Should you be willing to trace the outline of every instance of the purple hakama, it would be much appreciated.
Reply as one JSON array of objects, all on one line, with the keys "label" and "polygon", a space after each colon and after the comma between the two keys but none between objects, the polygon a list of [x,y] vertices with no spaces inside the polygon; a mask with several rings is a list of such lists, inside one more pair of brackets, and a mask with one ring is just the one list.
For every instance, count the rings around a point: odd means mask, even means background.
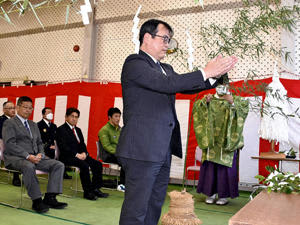
[{"label": "purple hakama", "polygon": [[232,168],[205,160],[201,166],[199,180],[197,190],[198,193],[202,193],[208,196],[212,196],[212,195],[217,193],[219,198],[235,198],[239,196],[238,187],[238,181],[237,158],[237,151],[235,151],[233,159]]}]

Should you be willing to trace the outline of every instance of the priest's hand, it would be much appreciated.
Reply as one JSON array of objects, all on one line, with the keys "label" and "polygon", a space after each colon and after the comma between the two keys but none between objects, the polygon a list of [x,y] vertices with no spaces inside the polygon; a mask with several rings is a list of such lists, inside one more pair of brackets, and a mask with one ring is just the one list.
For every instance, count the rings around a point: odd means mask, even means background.
[{"label": "priest's hand", "polygon": [[213,97],[211,94],[209,94],[205,96],[206,98],[206,102],[209,103]]},{"label": "priest's hand", "polygon": [[222,98],[226,100],[231,104],[233,104],[234,100],[233,101],[233,96],[229,94],[227,94],[221,97]]}]

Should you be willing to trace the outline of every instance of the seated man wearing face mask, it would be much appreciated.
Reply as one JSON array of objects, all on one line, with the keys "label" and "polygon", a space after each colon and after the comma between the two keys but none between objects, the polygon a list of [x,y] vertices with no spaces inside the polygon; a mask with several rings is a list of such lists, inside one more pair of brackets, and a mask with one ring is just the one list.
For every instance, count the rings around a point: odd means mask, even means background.
[{"label": "seated man wearing face mask", "polygon": [[53,113],[51,108],[47,107],[45,107],[42,111],[42,116],[43,116],[42,120],[37,123],[40,131],[42,141],[44,145],[44,151],[46,155],[50,158],[54,159],[55,153],[55,146],[54,141],[56,138],[56,133],[57,127],[54,123],[50,122],[53,120]]}]

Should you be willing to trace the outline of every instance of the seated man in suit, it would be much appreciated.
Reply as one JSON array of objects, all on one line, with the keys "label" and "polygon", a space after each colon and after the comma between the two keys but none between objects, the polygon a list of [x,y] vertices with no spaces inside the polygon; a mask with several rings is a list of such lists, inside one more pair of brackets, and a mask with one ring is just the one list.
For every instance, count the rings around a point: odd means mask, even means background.
[{"label": "seated man in suit", "polygon": [[[66,207],[67,203],[58,202],[56,199],[56,195],[62,192],[62,186],[64,167],[63,163],[56,160],[51,159],[44,154],[42,141],[37,124],[30,120],[28,120],[33,110],[31,97],[23,96],[17,100],[17,112],[16,116],[8,120],[6,120],[3,126],[3,139],[5,147],[4,156],[4,160],[6,168],[20,171],[23,175],[24,183],[29,195],[33,202],[32,209],[39,213],[47,212],[49,208],[61,209]],[[41,170],[49,173],[49,177],[47,191],[43,200],[35,170]]]},{"label": "seated man in suit", "polygon": [[55,146],[54,141],[56,138],[56,132],[57,128],[56,124],[50,122],[53,120],[53,116],[52,109],[48,107],[44,107],[42,111],[42,116],[43,116],[42,120],[37,123],[39,128],[42,140],[43,141],[45,154],[50,158],[54,159],[55,155]]},{"label": "seated man in suit", "polygon": [[[0,118],[0,140],[2,143],[3,145],[2,134],[2,129],[4,121],[11,118],[15,116],[15,107],[14,103],[10,101],[7,101],[3,103],[3,113],[4,113]],[[21,186],[21,182],[19,177],[19,173],[15,172],[14,174],[13,172],[13,177],[12,184],[15,186]]]},{"label": "seated man in suit", "polygon": [[[39,123],[38,121],[38,126],[40,130],[41,135],[44,146],[45,155],[52,159],[54,159],[55,155],[55,147],[54,140],[56,140],[56,132],[57,128],[56,124],[50,122],[53,120],[53,113],[51,108],[47,107],[44,107],[42,111],[43,118]],[[66,170],[65,169],[64,175],[64,179],[72,179],[72,177],[67,174]]]},{"label": "seated man in suit", "polygon": [[[60,150],[60,160],[67,166],[74,166],[80,168],[80,177],[82,185],[84,192],[84,198],[91,200],[95,200],[99,197],[101,198],[105,198],[109,195],[98,190],[102,187],[102,166],[101,162],[97,161],[89,156],[84,140],[83,135],[80,128],[76,127],[80,114],[79,110],[75,108],[68,108],[66,112],[65,119],[66,122],[57,129],[57,143]],[[90,177],[89,169],[90,167],[93,174],[92,182]]]},{"label": "seated man in suit", "polygon": [[[111,163],[119,164],[119,163],[115,155],[116,149],[118,142],[121,130],[121,128],[119,125],[120,120],[121,112],[118,108],[110,108],[108,111],[108,118],[109,120],[106,125],[101,128],[98,134],[99,140],[104,150],[102,159],[104,162]],[[120,178],[120,184],[117,189],[120,191],[124,192],[125,190],[125,173],[123,169],[121,167]]]},{"label": "seated man in suit", "polygon": [[[52,123],[53,117],[53,113],[51,108],[47,107],[45,107],[42,111],[42,116],[43,116],[42,120],[38,122],[38,126],[40,131],[42,140],[44,145],[44,150],[46,155],[51,158],[54,159],[55,155],[55,145],[54,141],[56,140],[56,134],[57,128],[56,124]],[[65,170],[64,175],[64,179],[71,179],[72,177],[68,175]]]}]

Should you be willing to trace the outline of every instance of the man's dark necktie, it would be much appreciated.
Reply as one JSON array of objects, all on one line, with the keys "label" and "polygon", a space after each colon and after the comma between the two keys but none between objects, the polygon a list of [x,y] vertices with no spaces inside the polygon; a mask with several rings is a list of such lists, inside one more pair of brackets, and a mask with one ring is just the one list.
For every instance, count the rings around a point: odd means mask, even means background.
[{"label": "man's dark necktie", "polygon": [[168,76],[163,69],[159,61],[155,63],[156,66],[159,70],[161,72],[166,76]]},{"label": "man's dark necktie", "polygon": [[32,135],[28,124],[27,121],[24,121],[24,125],[26,129],[29,133],[32,138]]},{"label": "man's dark necktie", "polygon": [[160,72],[164,72],[163,71],[161,67],[160,62],[156,62],[155,64],[157,68],[158,68]]}]

